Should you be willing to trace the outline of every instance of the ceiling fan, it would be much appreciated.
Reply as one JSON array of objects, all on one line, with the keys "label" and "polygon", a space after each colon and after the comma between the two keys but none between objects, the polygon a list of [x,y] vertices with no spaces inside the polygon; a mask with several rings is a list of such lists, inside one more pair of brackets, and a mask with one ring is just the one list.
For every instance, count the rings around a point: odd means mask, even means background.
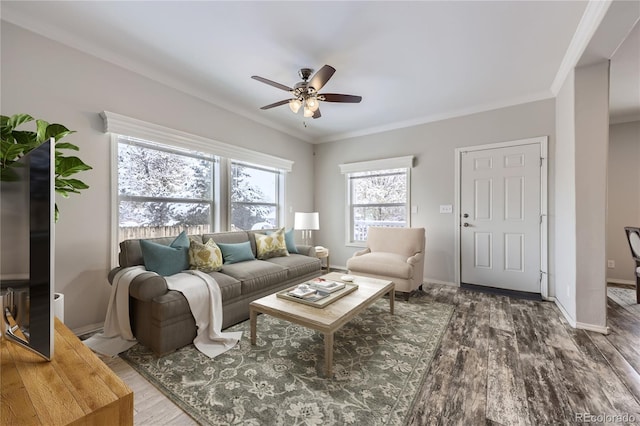
[{"label": "ceiling fan", "polygon": [[353,95],[327,93],[323,94],[318,93],[333,75],[336,70],[329,65],[325,65],[309,79],[313,71],[311,68],[303,68],[299,70],[298,74],[303,81],[295,84],[293,88],[287,86],[259,76],[252,76],[253,79],[283,90],[290,92],[293,98],[283,100],[261,107],[264,110],[283,105],[288,103],[292,112],[297,113],[302,106],[304,117],[320,118],[319,102],[357,103],[361,102],[362,97]]}]

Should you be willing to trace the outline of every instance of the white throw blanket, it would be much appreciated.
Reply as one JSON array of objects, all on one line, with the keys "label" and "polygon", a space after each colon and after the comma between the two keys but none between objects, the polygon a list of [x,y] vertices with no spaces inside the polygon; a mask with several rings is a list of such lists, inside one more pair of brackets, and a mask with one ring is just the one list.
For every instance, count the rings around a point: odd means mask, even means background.
[{"label": "white throw blanket", "polygon": [[[197,335],[193,342],[196,348],[206,355],[212,358],[232,348],[241,338],[242,332],[221,332],[222,320],[222,308],[220,288],[213,278],[199,271],[185,271],[166,278],[169,289],[181,291],[188,302],[197,325]],[[147,271],[141,266],[136,266],[123,269],[116,274],[113,281],[111,294],[105,321],[103,333],[99,333],[84,341],[86,345],[99,353],[114,356],[128,349],[137,343],[131,330],[129,318],[129,287],[134,278]]]},{"label": "white throw blanket", "polygon": [[212,358],[234,347],[241,338],[243,332],[221,332],[222,322],[222,310],[221,293],[217,282],[210,276],[198,270],[188,270],[165,278],[169,289],[179,291],[184,295],[188,302],[192,313],[196,321],[197,329],[197,335],[193,342],[196,348],[204,354]]}]

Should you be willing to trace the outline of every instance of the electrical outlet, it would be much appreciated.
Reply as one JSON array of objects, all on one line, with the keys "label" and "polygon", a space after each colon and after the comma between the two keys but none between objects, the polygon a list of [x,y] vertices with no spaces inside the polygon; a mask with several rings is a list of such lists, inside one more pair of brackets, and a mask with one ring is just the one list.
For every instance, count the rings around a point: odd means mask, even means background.
[{"label": "electrical outlet", "polygon": [[607,262],[607,266],[610,270],[611,269],[615,268],[615,261],[613,260],[608,260]]}]

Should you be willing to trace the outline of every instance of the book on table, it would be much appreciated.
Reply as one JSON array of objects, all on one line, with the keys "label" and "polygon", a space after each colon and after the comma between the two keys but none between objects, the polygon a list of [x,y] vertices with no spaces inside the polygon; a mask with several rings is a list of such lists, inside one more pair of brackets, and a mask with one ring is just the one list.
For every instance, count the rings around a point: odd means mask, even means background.
[{"label": "book on table", "polygon": [[296,288],[288,292],[288,295],[293,296],[297,298],[309,301],[315,301],[320,300],[328,296],[330,294],[327,292],[323,292],[313,288],[309,288],[305,289]]},{"label": "book on table", "polygon": [[326,293],[332,293],[341,289],[345,288],[345,283],[335,282],[337,281],[328,280],[321,278],[317,278],[312,280],[308,283],[309,287],[320,291]]}]

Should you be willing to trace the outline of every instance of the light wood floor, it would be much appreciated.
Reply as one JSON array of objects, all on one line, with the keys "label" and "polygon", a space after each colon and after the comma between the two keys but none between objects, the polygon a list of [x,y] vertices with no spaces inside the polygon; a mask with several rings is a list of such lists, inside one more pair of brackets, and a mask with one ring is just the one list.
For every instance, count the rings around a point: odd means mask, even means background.
[{"label": "light wood floor", "polygon": [[[609,336],[571,328],[553,303],[530,301],[486,294],[440,285],[427,285],[424,297],[455,306],[454,314],[434,359],[410,421],[411,425],[466,424],[515,425],[570,424],[580,423],[579,414],[635,416],[635,421],[640,424],[640,307],[619,288],[609,288],[608,308]],[[120,358],[104,360],[134,391],[134,420],[136,425],[188,425],[196,423]],[[609,423],[615,423],[616,418],[609,418]]]}]

